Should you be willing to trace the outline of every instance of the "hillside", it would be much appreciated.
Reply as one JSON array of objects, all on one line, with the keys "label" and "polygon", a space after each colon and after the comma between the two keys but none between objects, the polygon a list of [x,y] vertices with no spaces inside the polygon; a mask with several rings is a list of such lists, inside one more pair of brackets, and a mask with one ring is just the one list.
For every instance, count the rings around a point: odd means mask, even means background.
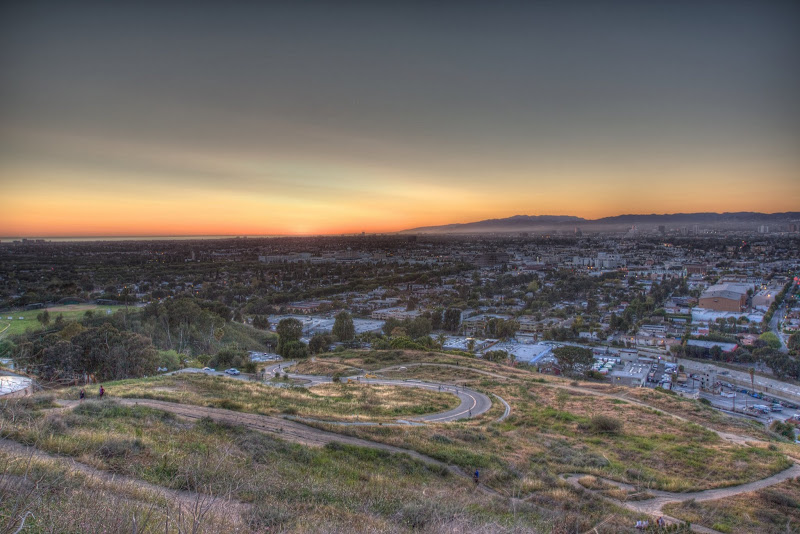
[{"label": "hillside", "polygon": [[734,212],[732,213],[688,213],[666,214],[627,214],[594,219],[588,219],[565,215],[556,216],[546,215],[539,216],[517,215],[512,217],[446,225],[421,227],[405,230],[399,233],[500,233],[568,228],[578,225],[584,229],[599,228],[607,229],[635,225],[651,226],[672,224],[677,225],[697,224],[710,225],[746,225],[788,222],[800,219],[800,212],[775,213],[771,214],[752,212]]},{"label": "hillside", "polygon": [[[0,485],[5,529],[28,510],[31,531],[94,531],[112,524],[112,531],[132,531],[134,518],[139,532],[203,532],[589,532],[634,532],[635,521],[668,513],[728,532],[782,532],[800,526],[800,513],[784,505],[771,518],[749,515],[736,498],[746,489],[770,492],[800,475],[793,459],[800,458],[799,448],[744,420],[730,418],[699,403],[654,390],[634,390],[587,382],[575,382],[458,355],[409,351],[352,351],[318,356],[284,369],[270,368],[270,384],[188,372],[106,384],[107,398],[77,402],[77,388],[68,388],[2,404],[0,453],[5,469]],[[487,411],[462,412],[449,422],[414,422],[424,415],[453,410],[458,394],[486,394],[492,401]],[[706,518],[689,505],[685,492],[709,509],[724,500],[724,514]],[[344,377],[339,384],[323,377],[326,372]],[[468,474],[480,470],[480,484],[476,487]]]}]

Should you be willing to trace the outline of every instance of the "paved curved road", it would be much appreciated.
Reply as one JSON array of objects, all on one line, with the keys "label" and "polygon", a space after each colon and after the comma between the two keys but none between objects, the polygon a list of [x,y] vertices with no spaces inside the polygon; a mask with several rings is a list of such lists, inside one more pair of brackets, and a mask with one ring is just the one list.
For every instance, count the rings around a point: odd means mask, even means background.
[{"label": "paved curved road", "polygon": [[[342,380],[356,380],[360,383],[370,384],[420,388],[451,393],[457,396],[461,401],[458,407],[445,412],[405,419],[407,421],[437,423],[450,422],[477,416],[487,412],[492,406],[492,401],[487,395],[467,388],[445,384],[434,384],[425,382],[409,380],[391,380],[375,378],[367,378],[362,374],[349,377],[343,377]],[[303,387],[311,387],[322,384],[332,383],[332,378],[327,376],[287,373],[290,378],[304,381]],[[287,369],[297,363],[293,361],[274,364],[265,369],[267,376],[273,375],[277,372],[285,373]]]}]

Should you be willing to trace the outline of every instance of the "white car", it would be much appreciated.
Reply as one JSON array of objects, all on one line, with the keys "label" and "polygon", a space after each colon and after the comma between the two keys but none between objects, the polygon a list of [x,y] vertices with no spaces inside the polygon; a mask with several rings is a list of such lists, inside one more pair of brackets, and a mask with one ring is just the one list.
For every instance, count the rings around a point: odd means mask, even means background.
[{"label": "white car", "polygon": [[235,368],[231,368],[227,370],[224,372],[230,375],[239,375],[240,373],[241,372],[237,369]]},{"label": "white car", "polygon": [[208,367],[204,367],[202,370],[202,371],[207,372],[215,372],[215,369],[210,368]]}]

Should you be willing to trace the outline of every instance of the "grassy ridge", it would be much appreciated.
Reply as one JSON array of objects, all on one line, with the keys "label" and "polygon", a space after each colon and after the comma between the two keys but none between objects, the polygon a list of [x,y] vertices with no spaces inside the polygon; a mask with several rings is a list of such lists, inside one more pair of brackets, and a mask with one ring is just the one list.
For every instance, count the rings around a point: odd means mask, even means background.
[{"label": "grassy ridge", "polygon": [[[353,420],[357,417],[380,421],[392,421],[397,418],[435,413],[449,410],[458,406],[459,400],[454,395],[433,390],[395,386],[368,386],[361,384],[331,384],[318,386],[310,389],[302,387],[279,388],[258,383],[207,375],[202,373],[184,373],[173,375],[114,382],[104,385],[109,395],[130,398],[144,398],[229,409],[243,412],[267,415],[288,414],[342,421]],[[68,388],[59,394],[65,398],[77,398],[78,388]]]},{"label": "grassy ridge", "polygon": [[[108,400],[87,402],[70,413],[46,413],[30,408],[18,407],[15,413],[3,412],[5,428],[12,430],[14,439],[35,445],[45,451],[71,456],[100,469],[137,478],[173,489],[208,492],[253,504],[245,519],[252,531],[280,530],[319,531],[319,524],[331,530],[358,532],[423,530],[428,531],[468,530],[489,532],[499,528],[548,531],[549,519],[532,507],[518,504],[518,514],[501,502],[489,500],[473,489],[469,481],[450,475],[448,470],[425,464],[407,456],[335,444],[320,448],[308,448],[238,427],[203,420],[189,425],[166,413],[142,407],[125,407]],[[74,505],[78,497],[70,497],[67,502]]]},{"label": "grassy ridge", "polygon": [[691,501],[666,505],[664,510],[674,517],[712,528],[721,532],[741,534],[756,532],[767,534],[780,534],[800,532],[800,479],[793,479],[768,488],[714,501],[701,502]]}]

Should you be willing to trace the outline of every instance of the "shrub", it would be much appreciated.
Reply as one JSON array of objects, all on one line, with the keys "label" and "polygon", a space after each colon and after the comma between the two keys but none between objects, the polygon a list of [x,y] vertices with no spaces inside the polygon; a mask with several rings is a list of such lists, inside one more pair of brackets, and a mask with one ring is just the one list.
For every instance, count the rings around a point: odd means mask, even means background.
[{"label": "shrub", "polygon": [[770,430],[775,433],[788,439],[793,440],[795,435],[794,430],[794,426],[788,423],[775,420],[770,427]]},{"label": "shrub", "polygon": [[616,435],[621,433],[623,426],[622,421],[605,415],[595,415],[588,422],[579,424],[578,428],[583,431],[593,434],[601,434]]},{"label": "shrub", "polygon": [[131,454],[136,454],[144,449],[145,447],[142,441],[138,439],[133,440],[125,439],[112,439],[104,442],[97,450],[97,455],[106,459],[123,458]]}]

